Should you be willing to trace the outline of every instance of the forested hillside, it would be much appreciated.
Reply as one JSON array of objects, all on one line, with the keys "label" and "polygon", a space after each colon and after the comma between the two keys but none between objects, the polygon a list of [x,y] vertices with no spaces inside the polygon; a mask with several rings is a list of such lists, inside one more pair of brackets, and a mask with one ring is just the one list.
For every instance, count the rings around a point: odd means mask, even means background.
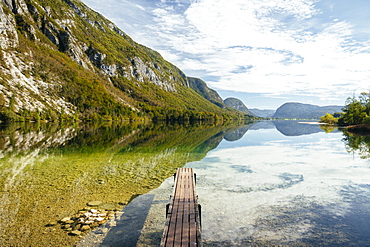
[{"label": "forested hillside", "polygon": [[299,119],[319,119],[319,118],[327,113],[331,113],[332,114],[336,112],[341,112],[343,106],[320,106],[293,102],[289,102],[284,104],[277,109],[275,113],[272,117],[275,118]]},{"label": "forested hillside", "polygon": [[179,69],[163,59],[159,53],[135,42],[115,25],[77,0],[0,0],[0,121],[30,121],[45,120],[49,121],[70,120],[93,120],[158,119],[178,121],[198,119],[220,120],[241,117],[238,112],[215,103],[212,97],[208,99],[204,93],[213,92],[203,85],[203,95],[196,91],[190,86],[188,77]]},{"label": "forested hillside", "polygon": [[228,98],[224,100],[224,104],[229,107],[242,112],[251,117],[256,117],[256,115],[249,110],[244,104],[242,101],[236,98],[228,97],[230,98]]}]

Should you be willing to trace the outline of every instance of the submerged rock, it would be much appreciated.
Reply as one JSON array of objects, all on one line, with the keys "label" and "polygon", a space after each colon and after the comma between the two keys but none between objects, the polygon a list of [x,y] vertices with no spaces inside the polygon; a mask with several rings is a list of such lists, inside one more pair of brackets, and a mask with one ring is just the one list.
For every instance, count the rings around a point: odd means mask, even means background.
[{"label": "submerged rock", "polygon": [[55,221],[51,221],[53,222],[50,222],[45,226],[50,227],[57,225],[57,222]]},{"label": "submerged rock", "polygon": [[74,236],[78,236],[82,234],[82,232],[78,230],[74,230],[69,233]]},{"label": "submerged rock", "polygon": [[69,224],[67,224],[63,226],[61,227],[65,229],[70,229],[71,227],[71,225]]},{"label": "submerged rock", "polygon": [[91,229],[89,225],[84,225],[79,229],[82,231],[87,231]]},{"label": "submerged rock", "polygon": [[92,201],[86,204],[91,207],[96,207],[102,204],[104,202],[100,201]]},{"label": "submerged rock", "polygon": [[71,220],[71,218],[70,217],[66,217],[62,219],[61,218],[60,222],[65,223],[67,223],[65,222]]},{"label": "submerged rock", "polygon": [[[101,225],[108,221],[108,219],[113,219],[115,214],[114,211],[108,211],[104,209],[88,208],[84,208],[86,209],[81,210],[75,215],[72,217],[66,217],[59,221],[62,225],[62,228],[70,233],[70,235],[76,236],[88,231]],[[90,204],[88,205],[94,205],[94,203]]]}]

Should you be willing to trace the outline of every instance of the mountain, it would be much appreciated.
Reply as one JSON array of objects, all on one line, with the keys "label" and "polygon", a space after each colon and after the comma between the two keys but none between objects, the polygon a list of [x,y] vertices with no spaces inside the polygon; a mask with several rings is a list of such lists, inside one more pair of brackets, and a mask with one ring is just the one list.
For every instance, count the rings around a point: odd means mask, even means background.
[{"label": "mountain", "polygon": [[229,107],[244,113],[249,116],[253,117],[257,116],[251,112],[244,104],[241,100],[234,98],[231,97],[224,100],[224,104]]},{"label": "mountain", "polygon": [[321,106],[293,102],[289,102],[284,104],[277,109],[275,113],[272,117],[274,118],[278,118],[301,119],[319,119],[319,118],[327,113],[333,114],[333,113],[342,111],[343,106]]},{"label": "mountain", "polygon": [[135,42],[114,24],[78,0],[0,0],[0,121],[26,120],[30,121],[41,120],[53,121],[60,120],[165,119],[187,120],[201,118],[220,119],[237,117],[237,112],[224,107],[214,91],[208,88],[205,83],[200,83],[194,78],[188,78],[180,69],[163,59],[159,53]]},{"label": "mountain", "polygon": [[250,108],[252,109],[249,109],[252,113],[259,117],[269,118],[273,116],[274,115],[276,111],[274,110],[260,109],[254,108]]},{"label": "mountain", "polygon": [[194,91],[203,96],[203,97],[219,107],[224,108],[225,106],[223,102],[223,100],[218,93],[214,90],[209,88],[205,82],[199,78],[187,77],[189,84],[189,85]]}]

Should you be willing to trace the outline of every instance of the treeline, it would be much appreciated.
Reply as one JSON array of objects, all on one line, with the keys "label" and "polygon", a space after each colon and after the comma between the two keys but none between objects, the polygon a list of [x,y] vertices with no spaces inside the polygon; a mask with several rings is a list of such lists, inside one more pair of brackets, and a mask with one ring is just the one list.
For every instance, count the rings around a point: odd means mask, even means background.
[{"label": "treeline", "polygon": [[200,121],[213,123],[229,121],[235,119],[244,119],[246,116],[239,115],[234,112],[228,114],[226,113],[202,112],[194,110],[185,110],[172,108],[156,107],[144,104],[145,103],[138,103],[141,107],[139,111],[135,111],[129,108],[114,102],[107,102],[111,104],[108,104],[100,106],[84,105],[79,105],[74,114],[69,114],[51,109],[43,109],[32,111],[23,109],[17,112],[11,102],[10,106],[1,105],[2,94],[0,92],[0,122],[78,122],[101,121],[128,121],[147,120],[156,122],[161,121],[170,123],[181,122],[187,122],[191,123]]},{"label": "treeline", "polygon": [[336,124],[341,126],[358,125],[370,125],[370,93],[361,93],[361,95],[357,97],[353,97],[347,98],[343,112],[341,113],[330,114],[328,113],[324,116],[321,117],[320,121],[330,124]]}]

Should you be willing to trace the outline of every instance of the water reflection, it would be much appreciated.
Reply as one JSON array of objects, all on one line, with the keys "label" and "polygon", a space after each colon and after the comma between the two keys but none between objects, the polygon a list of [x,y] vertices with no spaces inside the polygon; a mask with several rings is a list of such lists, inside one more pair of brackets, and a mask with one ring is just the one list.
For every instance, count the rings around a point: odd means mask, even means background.
[{"label": "water reflection", "polygon": [[[370,217],[370,165],[366,155],[368,150],[368,138],[349,135],[344,136],[338,130],[316,125],[293,122],[253,122],[243,126],[173,126],[140,124],[123,126],[109,125],[64,126],[50,125],[14,125],[0,129],[0,170],[1,199],[0,204],[0,246],[72,246],[78,241],[78,237],[68,236],[59,226],[45,227],[49,223],[75,213],[90,201],[100,200],[120,211],[126,203],[134,199],[125,209],[127,211],[105,227],[105,234],[99,233],[101,244],[114,246],[127,235],[132,243],[140,239],[136,246],[158,246],[163,226],[165,205],[171,192],[173,179],[169,178],[177,168],[185,165],[196,169],[197,177],[197,191],[203,210],[203,238],[206,246],[333,246],[363,246],[370,245],[369,223]],[[89,235],[80,242],[78,246],[90,246],[99,242],[93,235]],[[357,156],[358,151],[363,160]]]},{"label": "water reflection", "polygon": [[320,126],[320,125],[314,123],[312,124],[309,122],[296,121],[290,120],[292,121],[286,120],[287,121],[282,120],[280,121],[272,121],[279,132],[286,136],[295,136],[308,135],[316,133],[323,132],[323,130]]},{"label": "water reflection", "polygon": [[[299,124],[296,122],[278,123],[275,130],[275,122],[258,122],[251,126],[234,131],[202,160],[188,163],[187,167],[193,167],[197,174],[197,192],[202,208],[202,222],[204,246],[370,246],[370,161],[347,151],[349,142],[342,143],[343,134],[336,129],[328,129],[324,126]],[[155,205],[151,208],[137,246],[157,246],[163,226],[165,201],[159,207],[157,203],[163,201],[163,190],[169,195],[171,190],[171,180],[166,180],[159,189],[153,191]],[[359,144],[359,139],[352,136],[351,140]],[[155,227],[152,222],[159,222]],[[350,143],[351,147],[358,147]]]},{"label": "water reflection", "polygon": [[367,134],[359,134],[351,133],[347,131],[343,131],[344,135],[343,141],[345,145],[347,152],[352,153],[357,153],[362,159],[366,159],[370,158],[370,136]]},{"label": "water reflection", "polygon": [[[277,135],[275,129],[265,129],[249,130],[239,142],[231,148],[221,144],[219,148],[211,152],[202,160],[187,165],[196,169],[198,179],[197,190],[203,210],[203,238],[206,246],[345,246],[370,246],[370,226],[367,221],[370,217],[370,162],[347,153],[342,141],[343,134],[335,131],[328,134],[318,126],[297,130],[291,130],[296,124],[282,128],[280,122],[275,127],[287,136]],[[259,139],[265,134],[271,138],[263,141],[253,141],[254,138]]]},{"label": "water reflection", "polygon": [[225,135],[225,140],[230,142],[239,140],[246,134],[248,130],[260,130],[275,129],[285,136],[295,136],[308,135],[316,133],[324,132],[329,133],[333,131],[338,131],[336,127],[333,126],[323,125],[313,121],[309,122],[306,122],[294,120],[278,120],[274,121],[263,121],[250,123],[236,130],[230,132]]},{"label": "water reflection", "polygon": [[236,130],[232,131],[229,132],[224,135],[224,139],[229,142],[236,141],[242,138],[245,134],[255,123],[251,123],[249,124],[244,126]]},{"label": "water reflection", "polygon": [[71,246],[80,238],[68,236],[67,232],[54,222],[73,215],[90,201],[103,201],[102,207],[118,210],[138,195],[143,194],[160,185],[164,179],[171,176],[177,168],[183,166],[188,162],[200,160],[222,140],[225,129],[238,127],[210,126],[170,126],[166,125],[130,124],[122,126],[107,123],[98,125],[77,125],[73,126],[46,124],[17,124],[0,127],[0,184],[1,188],[0,211],[0,246]]}]

